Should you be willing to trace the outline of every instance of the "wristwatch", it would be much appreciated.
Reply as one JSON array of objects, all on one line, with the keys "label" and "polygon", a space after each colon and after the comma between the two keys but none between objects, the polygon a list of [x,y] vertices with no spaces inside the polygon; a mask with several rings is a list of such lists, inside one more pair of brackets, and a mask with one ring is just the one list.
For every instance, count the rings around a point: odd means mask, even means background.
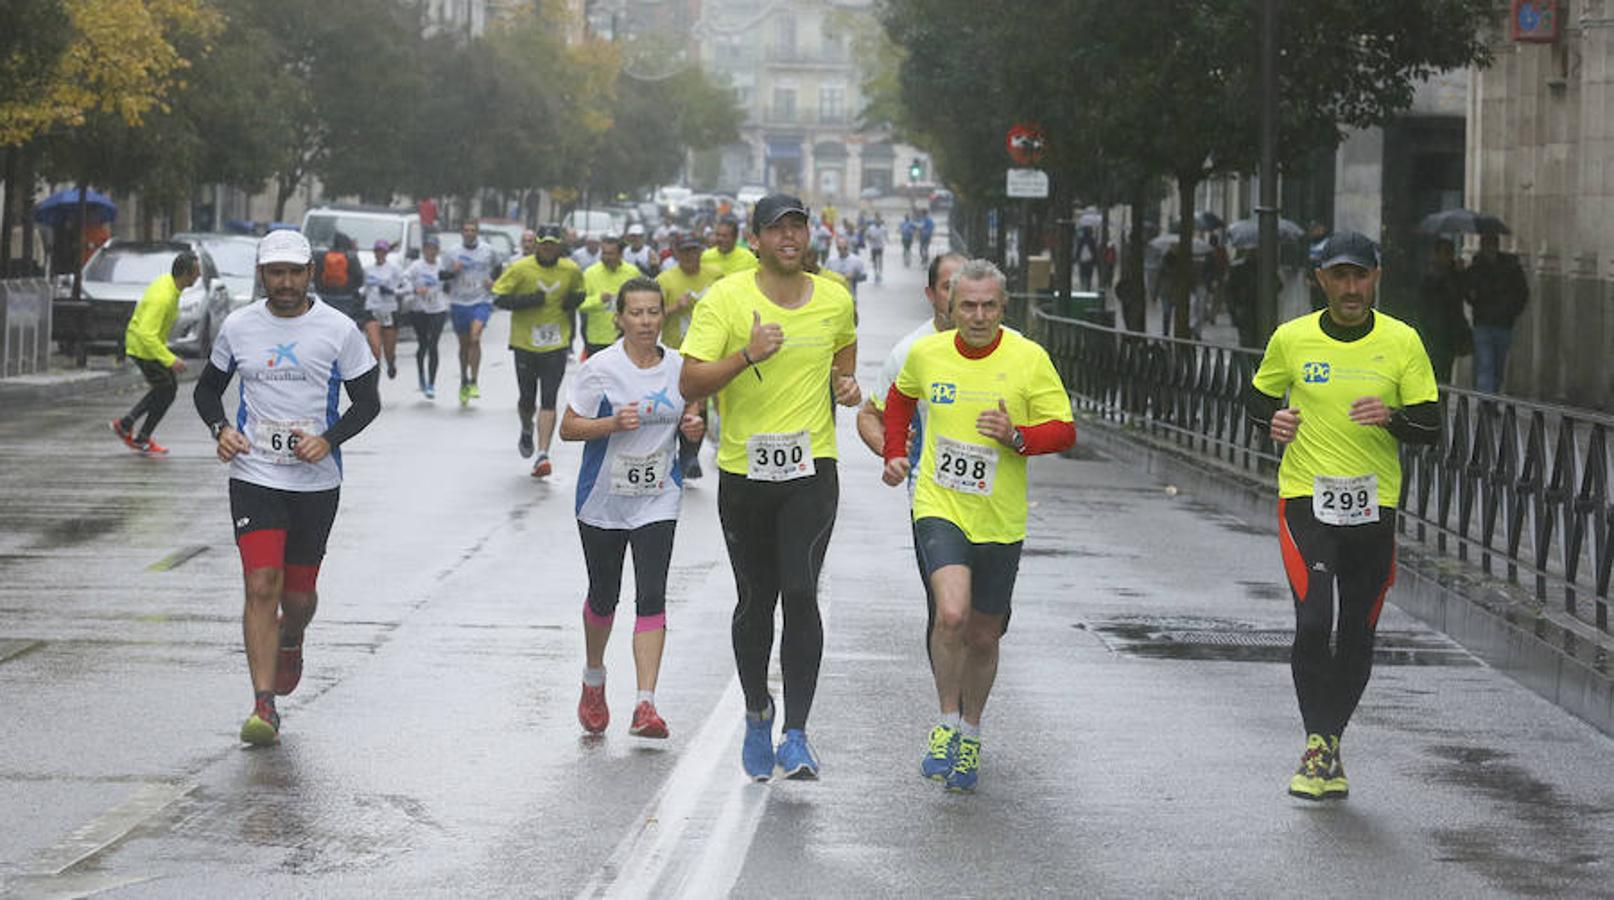
[{"label": "wristwatch", "polygon": [[208,426],[210,434],[215,441],[218,440],[222,432],[228,426],[225,420],[222,420],[212,423]]},{"label": "wristwatch", "polygon": [[1013,432],[1013,437],[1011,441],[1011,445],[1017,454],[1025,455],[1025,439],[1023,434],[1017,427]]}]

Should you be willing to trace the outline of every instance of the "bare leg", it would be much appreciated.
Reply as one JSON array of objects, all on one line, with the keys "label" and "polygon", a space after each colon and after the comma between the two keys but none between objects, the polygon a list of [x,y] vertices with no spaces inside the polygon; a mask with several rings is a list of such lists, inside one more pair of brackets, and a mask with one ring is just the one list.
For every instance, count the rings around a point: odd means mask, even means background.
[{"label": "bare leg", "polygon": [[999,643],[1003,628],[1003,616],[971,611],[964,633],[967,650],[963,671],[962,688],[963,698],[962,717],[965,722],[978,726],[996,676],[999,654]]},{"label": "bare leg", "polygon": [[280,640],[282,646],[301,646],[304,631],[316,612],[318,599],[317,591],[303,592],[284,591],[281,599]]},{"label": "bare leg", "polygon": [[665,640],[665,628],[636,632],[633,638],[633,645],[638,691],[655,691]]},{"label": "bare leg", "polygon": [[612,631],[608,624],[597,624],[590,621],[586,614],[584,620],[586,663],[589,668],[600,669],[604,667],[604,661],[603,656]]},{"label": "bare leg", "polygon": [[396,368],[397,327],[393,326],[381,328],[381,335],[382,347],[385,354],[385,359],[390,371]]},{"label": "bare leg", "polygon": [[557,415],[554,409],[540,409],[537,415],[537,434],[538,448],[540,452],[547,453],[551,445],[552,437],[556,427]]},{"label": "bare leg", "polygon": [[382,360],[381,326],[376,320],[370,319],[364,323],[363,328],[373,359]]},{"label": "bare leg", "polygon": [[462,340],[461,348],[463,357],[462,364],[469,374],[468,381],[477,382],[482,355],[481,350],[481,340],[484,327],[484,323],[474,320],[470,324],[468,337]]},{"label": "bare leg", "polygon": [[971,572],[966,566],[949,564],[938,569],[931,576],[931,584],[936,598],[936,617],[931,639],[932,664],[941,714],[948,715],[959,713],[968,649],[965,642],[966,630],[970,615]]},{"label": "bare leg", "polygon": [[250,678],[255,693],[271,691],[274,683],[279,636],[279,607],[281,602],[284,574],[281,568],[258,568],[245,573],[246,595],[243,616],[243,637],[248,660]]}]

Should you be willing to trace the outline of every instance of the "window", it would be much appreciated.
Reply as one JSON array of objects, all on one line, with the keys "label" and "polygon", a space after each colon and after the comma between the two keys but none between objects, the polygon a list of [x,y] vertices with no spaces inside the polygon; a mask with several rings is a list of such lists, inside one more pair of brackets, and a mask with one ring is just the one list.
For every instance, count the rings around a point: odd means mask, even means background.
[{"label": "window", "polygon": [[838,123],[844,121],[846,114],[846,92],[844,86],[838,85],[824,85],[819,88],[819,112],[821,121],[827,123]]},{"label": "window", "polygon": [[785,12],[778,15],[776,19],[774,48],[776,57],[784,59],[793,59],[796,54],[796,20],[793,13]]},{"label": "window", "polygon": [[775,120],[787,122],[794,121],[796,114],[796,92],[795,88],[775,87],[773,94],[773,110]]}]

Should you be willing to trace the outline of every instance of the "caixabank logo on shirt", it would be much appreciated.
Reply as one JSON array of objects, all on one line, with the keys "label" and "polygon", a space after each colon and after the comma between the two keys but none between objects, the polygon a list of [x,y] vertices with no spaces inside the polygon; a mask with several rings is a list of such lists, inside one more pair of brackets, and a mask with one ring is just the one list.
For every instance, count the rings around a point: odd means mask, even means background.
[{"label": "caixabank logo on shirt", "polygon": [[274,345],[268,352],[269,356],[266,362],[264,370],[254,373],[257,381],[300,381],[307,380],[307,375],[303,370],[295,351],[297,341]]},{"label": "caixabank logo on shirt", "polygon": [[641,419],[641,426],[682,421],[681,411],[670,398],[667,387],[645,395],[644,399],[638,402]]}]

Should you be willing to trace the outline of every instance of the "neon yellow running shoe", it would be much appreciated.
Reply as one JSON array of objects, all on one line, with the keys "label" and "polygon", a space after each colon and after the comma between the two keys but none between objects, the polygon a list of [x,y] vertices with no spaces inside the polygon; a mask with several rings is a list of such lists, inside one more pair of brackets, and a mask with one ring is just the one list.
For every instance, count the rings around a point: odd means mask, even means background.
[{"label": "neon yellow running shoe", "polygon": [[927,779],[943,783],[951,771],[957,758],[959,737],[959,730],[939,723],[930,732],[927,751],[921,762],[921,774]]},{"label": "neon yellow running shoe", "polygon": [[1330,756],[1328,740],[1320,734],[1310,734],[1298,768],[1291,780],[1288,791],[1290,795],[1303,799],[1316,801],[1324,798],[1326,778],[1330,769]]},{"label": "neon yellow running shoe", "polygon": [[467,385],[468,395],[469,399],[480,399],[480,393],[479,388],[476,382],[472,382]]},{"label": "neon yellow running shoe", "polygon": [[277,742],[280,718],[273,705],[265,700],[260,699],[256,704],[254,711],[241,727],[240,738],[242,742],[258,746],[268,746]]},{"label": "neon yellow running shoe", "polygon": [[1343,799],[1349,796],[1349,784],[1342,763],[1340,752],[1340,738],[1337,734],[1328,736],[1330,766],[1324,781],[1324,798],[1329,799]]}]

